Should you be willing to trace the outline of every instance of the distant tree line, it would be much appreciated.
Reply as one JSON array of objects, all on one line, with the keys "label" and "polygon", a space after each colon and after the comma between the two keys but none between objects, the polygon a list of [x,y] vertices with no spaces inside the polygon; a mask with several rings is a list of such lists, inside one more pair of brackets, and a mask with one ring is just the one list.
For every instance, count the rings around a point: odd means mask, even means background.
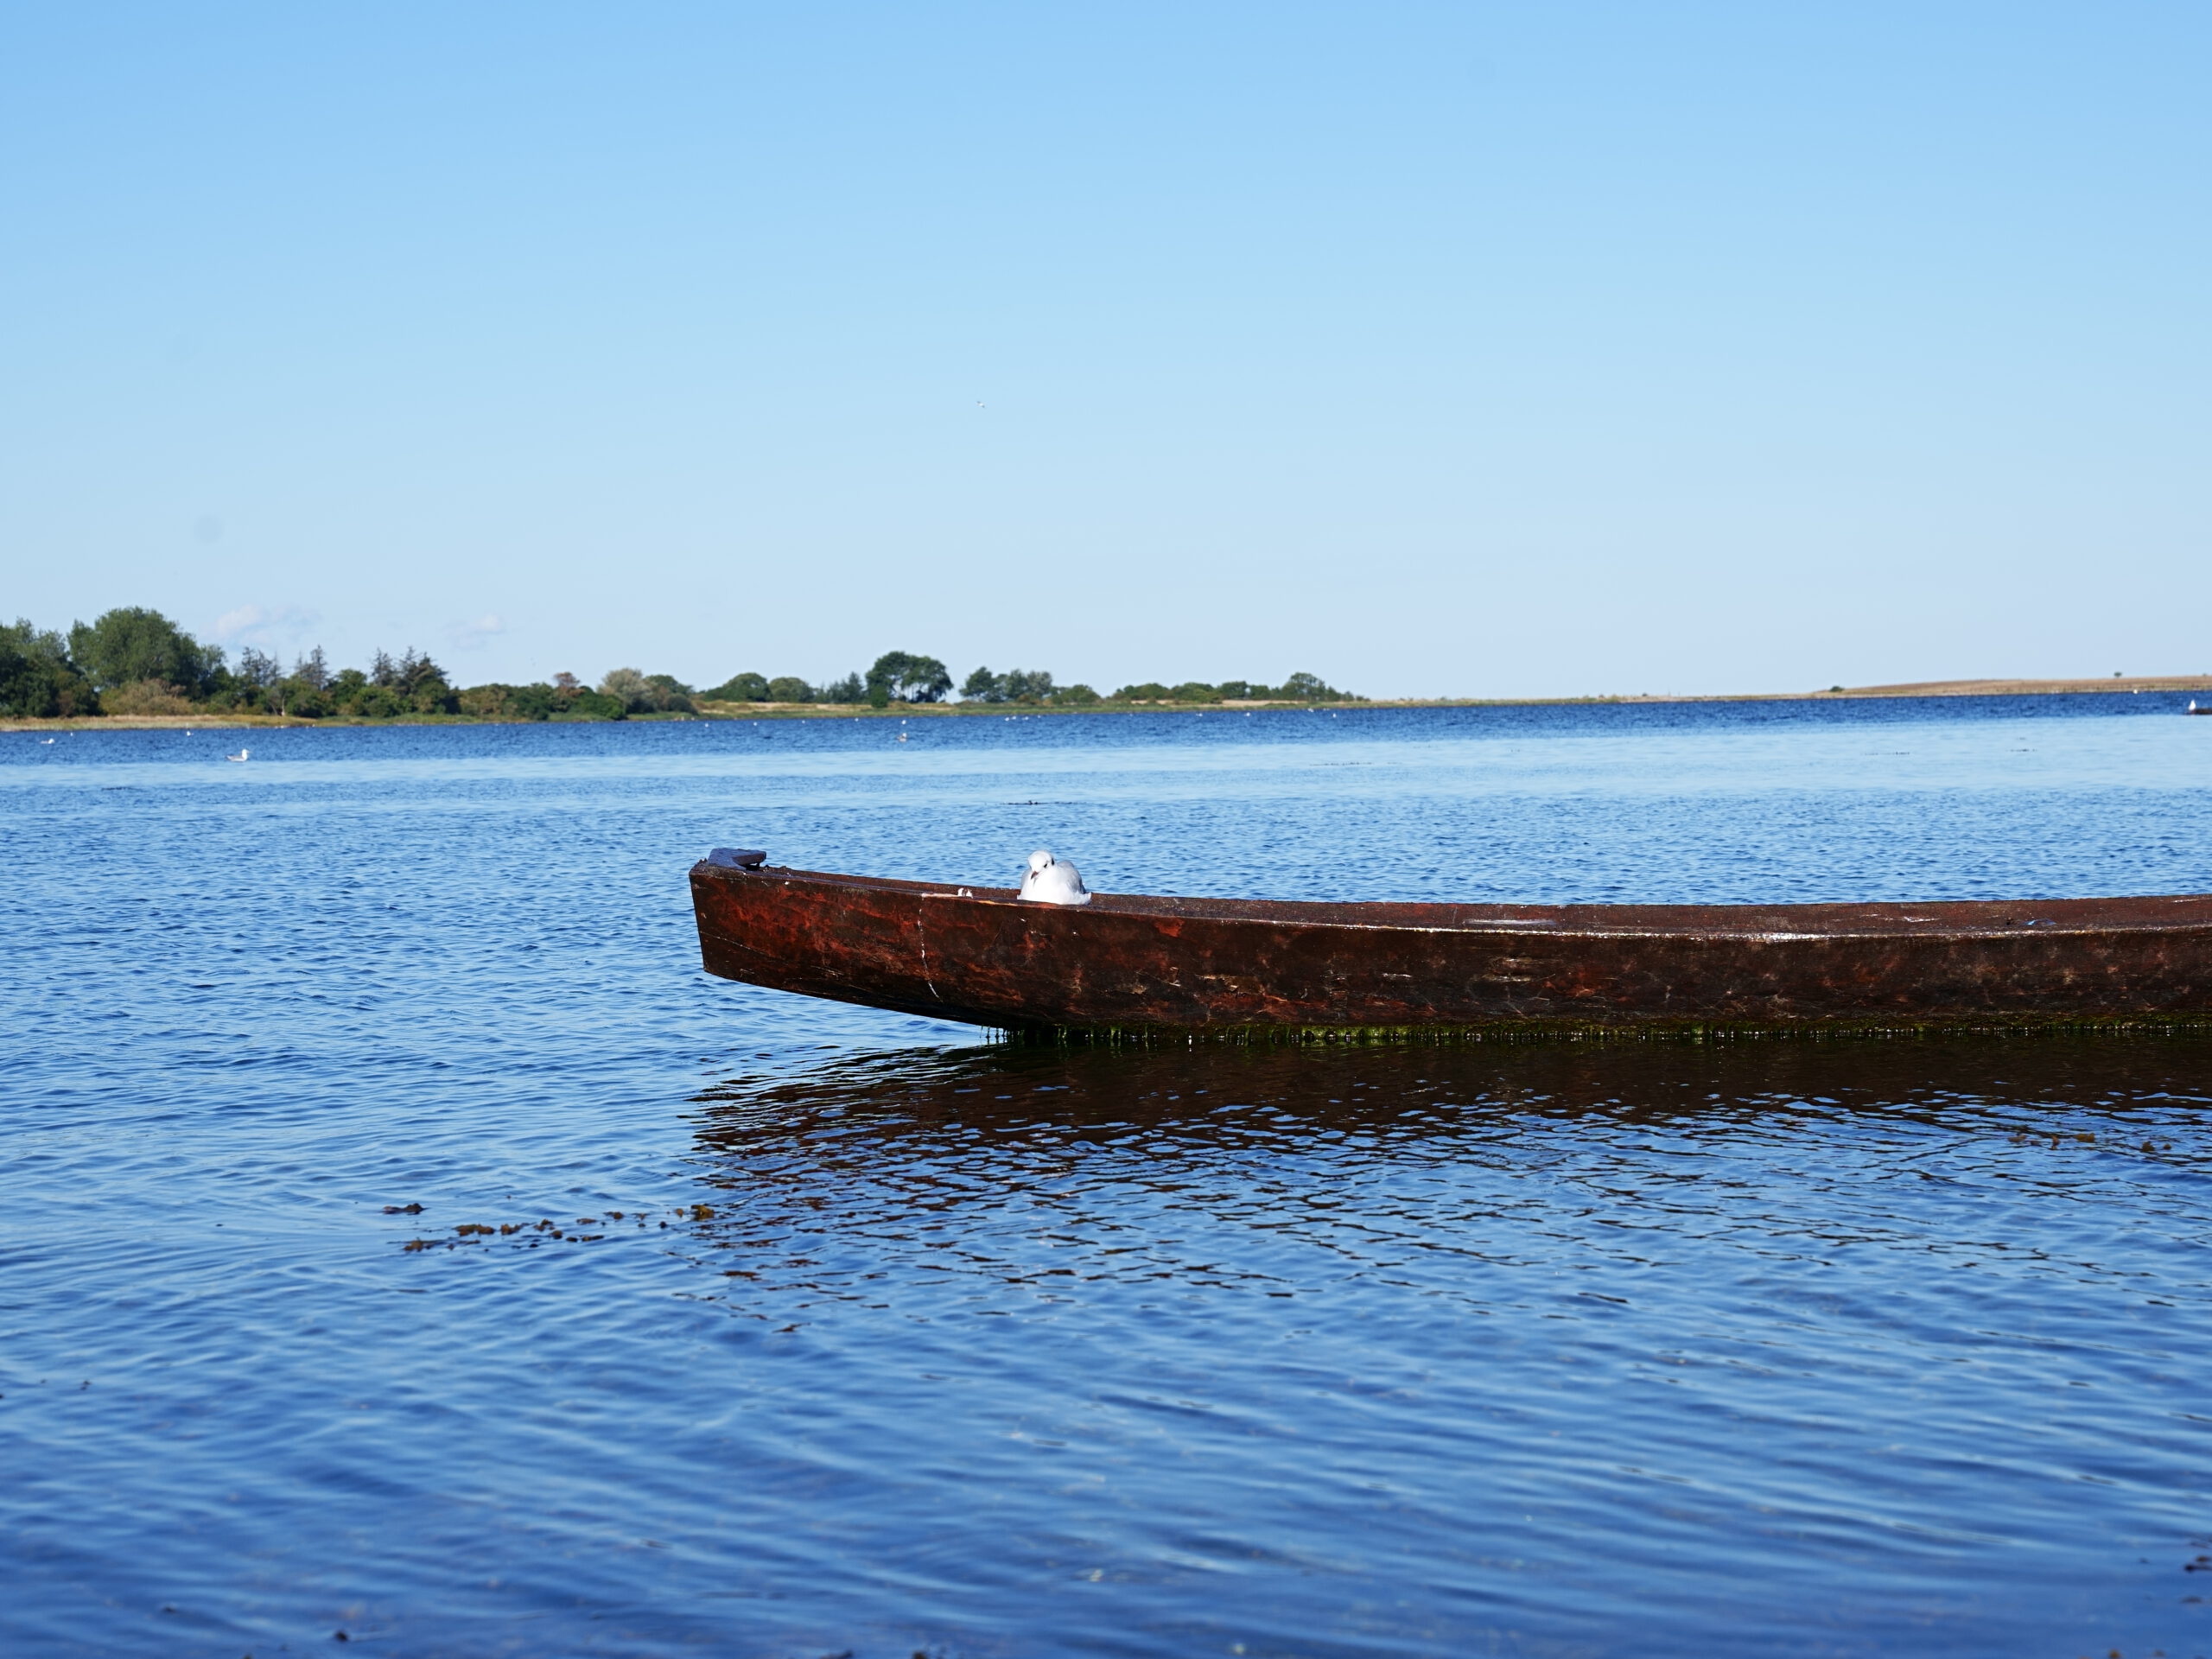
[{"label": "distant tree line", "polygon": [[884,653],[865,674],[856,671],[818,687],[794,676],[768,677],[756,672],[741,672],[715,688],[696,694],[702,701],[887,706],[893,702],[923,703],[940,702],[951,689],[951,679],[943,663],[936,658],[897,651]]},{"label": "distant tree line", "polygon": [[[1015,668],[1000,673],[980,665],[959,684],[960,700],[989,704],[1070,707],[1138,702],[1209,704],[1233,701],[1332,702],[1359,701],[1354,694],[1338,690],[1311,673],[1293,673],[1281,686],[1234,679],[1215,683],[1187,682],[1172,687],[1152,682],[1125,685],[1106,697],[1084,683],[1058,685],[1050,671]],[[943,663],[933,658],[895,651],[880,657],[870,670],[817,688],[796,677],[768,677],[755,672],[739,673],[717,687],[696,694],[701,701],[767,703],[870,704],[880,708],[893,702],[935,703],[951,691],[952,681]]]},{"label": "distant tree line", "polygon": [[1115,702],[1138,702],[1209,703],[1237,701],[1303,702],[1306,703],[1362,702],[1356,694],[1334,689],[1317,676],[1302,671],[1291,674],[1281,686],[1233,679],[1211,684],[1192,681],[1167,688],[1156,681],[1123,686],[1112,694]]},{"label": "distant tree line", "polygon": [[425,653],[376,652],[368,667],[333,669],[319,645],[286,668],[278,658],[250,645],[240,649],[234,664],[220,647],[203,645],[156,610],[126,607],[73,626],[67,635],[22,620],[0,627],[0,716],[267,714],[304,718],[391,719],[450,715],[480,718],[620,720],[633,715],[693,712],[690,689],[670,676],[620,667],[605,676],[595,691],[564,672],[548,683],[454,688],[444,670]]},{"label": "distant tree line", "polygon": [[44,716],[140,712],[149,704],[159,704],[161,712],[187,712],[217,697],[233,696],[237,679],[219,647],[204,646],[156,611],[133,607],[111,610],[91,624],[75,623],[66,635],[56,630],[41,630],[25,619],[0,628],[0,715]]},{"label": "distant tree line", "polygon": [[979,666],[962,685],[963,700],[995,703],[1085,707],[1103,702],[1122,703],[1215,704],[1228,702],[1357,702],[1355,695],[1338,690],[1311,673],[1293,673],[1281,687],[1233,678],[1218,683],[1186,682],[1172,686],[1155,682],[1127,684],[1103,697],[1087,684],[1058,685],[1048,671],[1014,669],[1000,674]]},{"label": "distant tree line", "polygon": [[[744,673],[702,692],[668,675],[621,666],[607,673],[594,690],[564,671],[548,682],[454,687],[443,667],[410,647],[396,658],[379,649],[366,668],[332,669],[321,646],[297,657],[288,670],[277,657],[245,645],[233,664],[221,647],[201,644],[156,610],[126,607],[60,632],[39,629],[27,620],[0,627],[0,718],[110,715],[267,714],[302,718],[392,719],[441,715],[495,720],[611,720],[696,713],[701,702],[871,705],[937,703],[952,693],[953,678],[938,658],[904,652],[886,652],[868,670],[817,687],[798,677]],[[1357,700],[1307,673],[1294,674],[1279,688],[1243,681],[1126,685],[1106,698],[1086,684],[1060,685],[1045,671],[976,669],[959,686],[963,702],[1035,707],[1087,707],[1108,703],[1217,703],[1226,701],[1338,702]]]}]

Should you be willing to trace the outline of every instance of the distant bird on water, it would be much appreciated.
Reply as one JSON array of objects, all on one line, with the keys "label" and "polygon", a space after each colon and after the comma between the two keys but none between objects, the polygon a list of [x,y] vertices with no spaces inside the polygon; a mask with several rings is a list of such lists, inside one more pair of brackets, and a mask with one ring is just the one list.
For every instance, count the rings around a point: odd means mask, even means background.
[{"label": "distant bird on water", "polygon": [[242,763],[249,760],[251,750],[243,747],[238,753],[226,755],[223,758],[227,761]]},{"label": "distant bird on water", "polygon": [[1048,850],[1039,849],[1031,855],[1020,884],[1020,897],[1024,900],[1071,906],[1088,905],[1093,896],[1084,887],[1075,866],[1055,859]]}]

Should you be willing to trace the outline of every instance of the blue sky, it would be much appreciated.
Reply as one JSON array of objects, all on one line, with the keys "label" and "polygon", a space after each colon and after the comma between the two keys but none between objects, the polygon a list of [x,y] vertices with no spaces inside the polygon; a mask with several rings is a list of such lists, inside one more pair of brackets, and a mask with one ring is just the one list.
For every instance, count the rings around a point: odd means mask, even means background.
[{"label": "blue sky", "polygon": [[0,605],[48,625],[146,602],[232,645],[428,648],[466,682],[636,665],[709,683],[741,668],[829,677],[894,647],[1095,683],[1316,673],[1374,695],[1712,691],[1970,676],[2212,671],[2211,8],[1923,4],[1461,5],[10,7],[0,24]]}]

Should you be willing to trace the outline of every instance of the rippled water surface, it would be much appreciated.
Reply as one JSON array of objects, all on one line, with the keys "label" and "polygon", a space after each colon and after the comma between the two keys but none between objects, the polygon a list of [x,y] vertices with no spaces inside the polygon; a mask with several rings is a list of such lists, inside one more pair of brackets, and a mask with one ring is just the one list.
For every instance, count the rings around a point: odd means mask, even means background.
[{"label": "rippled water surface", "polygon": [[263,1656],[363,1642],[391,1655],[1512,1655],[2206,1654],[2212,1568],[2212,1038],[2190,1037],[1125,1051],[1001,1048],[964,1029],[721,983],[699,973],[683,872],[709,845],[765,845],[779,863],[941,879],[1006,880],[1033,845],[1051,845],[1103,889],[1344,899],[1738,899],[1967,897],[2212,890],[2212,721],[2178,719],[2176,698],[1068,717],[897,721],[259,731],[239,766],[237,733],[0,735],[0,918],[9,1060],[0,1101],[0,1652]]}]

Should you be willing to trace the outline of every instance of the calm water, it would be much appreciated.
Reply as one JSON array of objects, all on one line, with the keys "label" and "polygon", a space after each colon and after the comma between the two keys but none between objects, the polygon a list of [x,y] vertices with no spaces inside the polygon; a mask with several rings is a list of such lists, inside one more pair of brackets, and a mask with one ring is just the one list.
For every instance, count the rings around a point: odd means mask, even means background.
[{"label": "calm water", "polygon": [[710,982],[697,970],[683,871],[712,844],[765,845],[779,863],[992,881],[1047,844],[1103,889],[1340,898],[1755,899],[2028,895],[2212,889],[2212,721],[2175,718],[2177,698],[2043,701],[1141,716],[886,722],[261,732],[237,766],[238,734],[0,736],[0,925],[9,1047],[0,1148],[0,1650],[12,1655],[330,1652],[336,1631],[391,1655],[1513,1655],[2205,1654],[2211,1643],[2212,1449],[2212,1040],[2186,1038],[1116,1052],[995,1049],[968,1030]]}]

